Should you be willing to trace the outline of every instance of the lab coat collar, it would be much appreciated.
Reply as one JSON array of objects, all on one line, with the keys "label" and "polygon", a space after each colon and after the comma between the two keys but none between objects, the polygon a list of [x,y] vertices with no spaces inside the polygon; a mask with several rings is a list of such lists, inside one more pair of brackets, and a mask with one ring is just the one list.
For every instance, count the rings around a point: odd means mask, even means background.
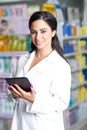
[{"label": "lab coat collar", "polygon": [[[61,57],[57,52],[56,50],[53,50],[51,54],[45,58],[46,61],[51,63],[54,64],[55,64],[60,56],[61,59]],[[34,58],[36,51],[34,51],[31,53],[27,52],[29,53],[25,56],[28,58],[31,56],[33,56]]]},{"label": "lab coat collar", "polygon": [[57,62],[59,58],[59,56],[61,60],[61,58],[60,55],[58,54],[56,50],[52,50],[54,51],[47,57],[46,58],[47,61],[53,64],[57,63]]}]

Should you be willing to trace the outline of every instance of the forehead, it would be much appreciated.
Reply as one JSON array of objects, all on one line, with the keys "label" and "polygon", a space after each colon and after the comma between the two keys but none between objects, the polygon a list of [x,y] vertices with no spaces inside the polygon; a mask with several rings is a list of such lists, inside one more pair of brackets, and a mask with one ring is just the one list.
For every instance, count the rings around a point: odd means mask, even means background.
[{"label": "forehead", "polygon": [[35,28],[33,29],[42,28],[50,28],[50,27],[47,22],[43,21],[45,20],[39,19],[41,20],[37,20],[33,22],[32,21],[31,28],[31,29]]}]

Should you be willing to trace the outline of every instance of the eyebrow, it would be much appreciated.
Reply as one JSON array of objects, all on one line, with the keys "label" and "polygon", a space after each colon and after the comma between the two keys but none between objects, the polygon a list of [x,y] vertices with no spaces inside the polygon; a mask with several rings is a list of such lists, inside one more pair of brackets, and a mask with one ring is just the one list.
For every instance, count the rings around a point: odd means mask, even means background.
[{"label": "eyebrow", "polygon": [[[48,28],[41,28],[40,31],[44,29],[45,30]],[[29,30],[34,31],[32,30],[37,31],[31,28],[31,29]]]}]

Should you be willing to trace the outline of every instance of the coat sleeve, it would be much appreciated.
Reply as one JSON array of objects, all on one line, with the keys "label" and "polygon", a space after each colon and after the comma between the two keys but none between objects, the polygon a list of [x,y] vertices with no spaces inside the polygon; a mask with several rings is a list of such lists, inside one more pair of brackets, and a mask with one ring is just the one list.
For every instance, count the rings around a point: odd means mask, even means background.
[{"label": "coat sleeve", "polygon": [[17,72],[19,68],[19,66],[24,57],[22,55],[21,58],[20,56],[18,60],[11,69],[10,71],[11,73],[10,72],[10,77],[16,77]]},{"label": "coat sleeve", "polygon": [[[18,75],[17,74],[20,69],[23,68],[28,58],[27,58],[29,54],[28,52],[27,54],[20,56],[18,60],[14,65],[12,69],[11,67],[10,76],[8,77],[17,77]],[[16,102],[14,101],[18,101],[16,99],[12,98],[14,103]],[[11,91],[8,90],[8,94],[11,95]]]},{"label": "coat sleeve", "polygon": [[51,84],[51,88],[49,92],[49,94],[41,94],[43,93],[36,94],[36,97],[34,102],[31,106],[31,107],[30,109],[27,103],[26,110],[27,112],[36,113],[43,113],[41,114],[45,113],[56,112],[60,112],[66,109],[68,106],[70,98],[70,94],[71,80],[71,73],[70,66],[68,65],[64,65],[67,67],[63,67],[59,72],[59,70],[55,72],[55,74]]},{"label": "coat sleeve", "polygon": [[10,77],[20,77],[20,75],[18,74],[20,70],[23,70],[25,65],[28,60],[29,56],[30,58],[30,53],[28,52],[25,54],[20,56],[18,60],[15,64],[13,68],[11,68],[11,73]]}]

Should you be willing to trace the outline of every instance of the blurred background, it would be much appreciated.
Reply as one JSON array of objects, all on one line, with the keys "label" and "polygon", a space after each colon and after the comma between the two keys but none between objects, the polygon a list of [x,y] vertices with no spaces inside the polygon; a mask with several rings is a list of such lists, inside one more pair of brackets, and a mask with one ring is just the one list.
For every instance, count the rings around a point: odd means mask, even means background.
[{"label": "blurred background", "polygon": [[57,32],[62,49],[63,47],[64,54],[70,65],[72,73],[72,80],[70,100],[68,108],[64,111],[64,119],[65,129],[68,130],[87,130],[87,0],[0,0],[0,130],[10,130],[13,115],[14,109],[14,103],[8,90],[7,89],[7,84],[5,80],[5,78],[9,76],[11,72],[11,68],[14,68],[16,65],[20,56],[24,54],[28,51],[31,50],[31,45],[32,39],[30,38],[28,26],[28,21],[32,13],[36,11],[41,10],[41,11],[46,10],[52,13],[56,17],[58,24]]}]

